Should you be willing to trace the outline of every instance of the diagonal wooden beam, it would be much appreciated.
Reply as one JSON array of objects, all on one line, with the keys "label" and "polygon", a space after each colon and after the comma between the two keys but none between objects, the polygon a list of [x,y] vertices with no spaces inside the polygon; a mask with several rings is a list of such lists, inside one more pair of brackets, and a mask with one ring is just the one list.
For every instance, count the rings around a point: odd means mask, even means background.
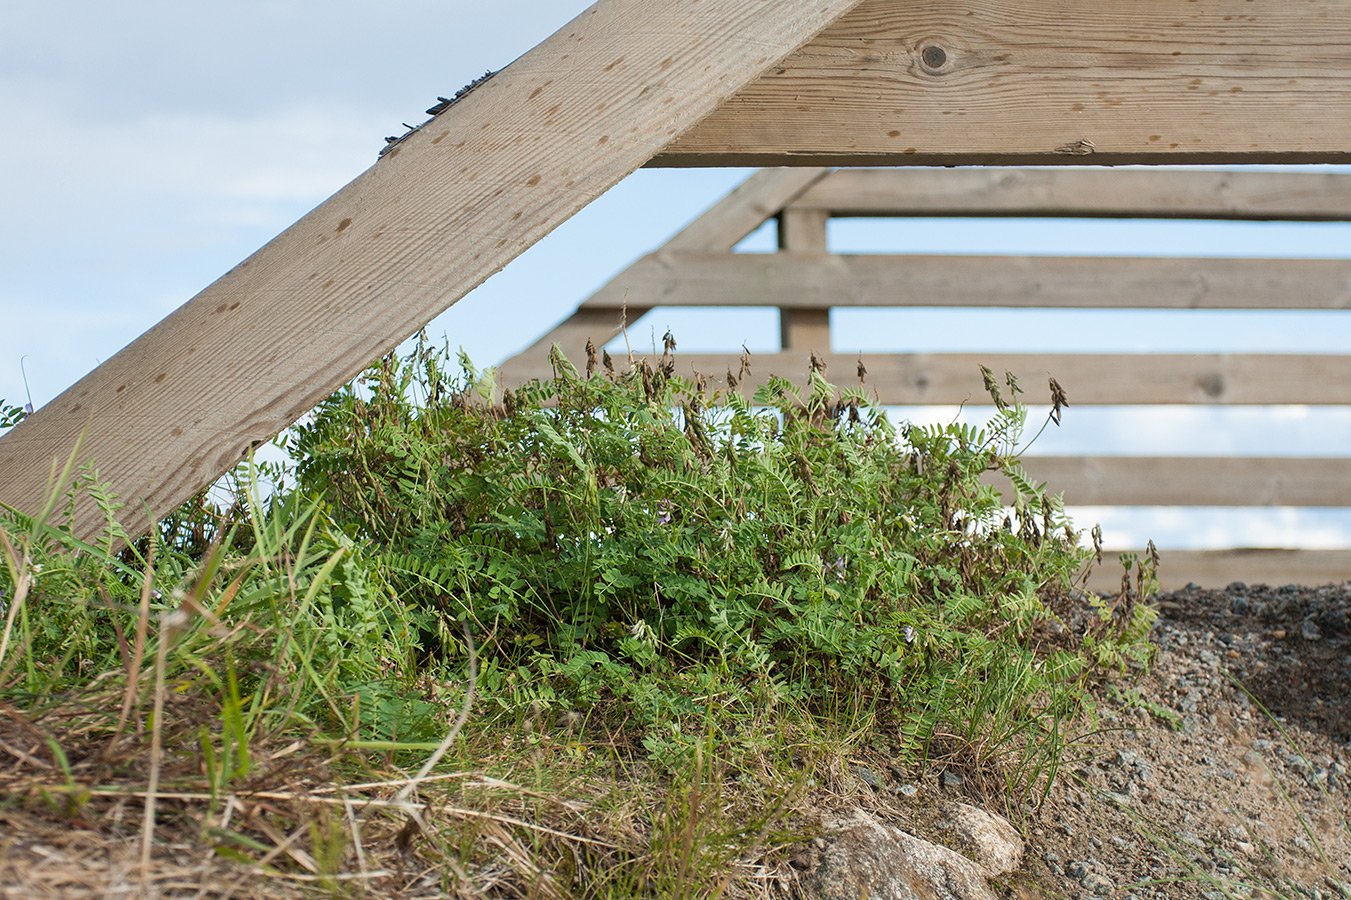
[{"label": "diagonal wooden beam", "polygon": [[[829,170],[822,167],[761,169],[683,228],[664,245],[663,249],[695,253],[728,255],[737,243],[782,210],[827,175]],[[546,364],[551,347],[557,342],[570,360],[583,359],[585,342],[590,338],[598,348],[618,334],[624,319],[630,325],[651,309],[646,295],[634,294],[631,304],[625,288],[632,270],[631,266],[611,280],[600,292],[616,301],[608,313],[584,305],[530,346],[503,362],[499,368],[508,384],[517,384],[512,371],[526,369],[537,372]],[[634,265],[642,269],[645,258]]]},{"label": "diagonal wooden beam", "polygon": [[1351,158],[1351,5],[1339,0],[1132,0],[1127,4],[1088,0],[867,0],[736,96],[652,161],[656,165],[782,165],[788,158],[805,165],[918,165],[1345,162]]},{"label": "diagonal wooden beam", "polygon": [[670,239],[664,246],[671,251],[696,252],[730,252],[736,244],[825,177],[830,170],[820,167],[800,168],[769,168],[759,170]]},{"label": "diagonal wooden beam", "polygon": [[[141,505],[158,516],[238,462],[250,447],[267,440],[374,359],[386,352],[634,169],[778,60],[810,39],[858,0],[602,0],[391,150],[373,167],[0,440],[0,502],[31,512],[39,507],[52,459],[65,459],[83,430],[83,454],[128,502],[120,518],[134,534],[149,526]],[[75,509],[74,530],[86,538],[101,527],[94,504],[82,500]]]},{"label": "diagonal wooden beam", "polygon": [[[556,343],[564,355],[580,369],[586,359],[586,345],[589,340],[598,351],[607,343],[622,332],[624,327],[633,323],[650,311],[649,307],[634,306],[614,309],[578,309],[534,343],[497,367],[507,387],[518,387],[531,377],[547,378],[551,372],[549,354]],[[526,378],[516,379],[513,373],[527,371],[533,373]],[[627,369],[627,357],[618,363]]]}]

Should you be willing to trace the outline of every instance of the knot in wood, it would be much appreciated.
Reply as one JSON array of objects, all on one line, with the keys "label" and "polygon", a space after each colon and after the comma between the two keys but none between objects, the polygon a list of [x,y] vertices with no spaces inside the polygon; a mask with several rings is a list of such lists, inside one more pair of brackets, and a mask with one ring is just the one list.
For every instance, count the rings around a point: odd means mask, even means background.
[{"label": "knot in wood", "polygon": [[923,65],[926,69],[933,70],[941,69],[946,63],[948,58],[945,50],[936,44],[928,44],[921,49],[920,57]]}]

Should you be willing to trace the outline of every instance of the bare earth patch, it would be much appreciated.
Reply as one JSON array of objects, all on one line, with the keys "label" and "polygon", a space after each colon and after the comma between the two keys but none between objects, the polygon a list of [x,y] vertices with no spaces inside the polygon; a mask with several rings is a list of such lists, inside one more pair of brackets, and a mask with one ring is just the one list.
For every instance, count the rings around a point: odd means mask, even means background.
[{"label": "bare earth patch", "polygon": [[880,803],[877,813],[924,831],[923,809],[944,794],[959,793],[1011,818],[1024,832],[1029,850],[1021,872],[1002,886],[1010,897],[1105,897],[1169,900],[1253,896],[1336,898],[1351,896],[1351,734],[1351,586],[1273,588],[1235,584],[1219,592],[1193,588],[1156,598],[1161,614],[1153,635],[1161,651],[1149,676],[1126,692],[1110,690],[1100,701],[1098,730],[1075,742],[1066,771],[1038,810],[1001,808],[1001,801],[971,786],[978,776],[946,792],[935,774],[917,781],[916,804]]}]

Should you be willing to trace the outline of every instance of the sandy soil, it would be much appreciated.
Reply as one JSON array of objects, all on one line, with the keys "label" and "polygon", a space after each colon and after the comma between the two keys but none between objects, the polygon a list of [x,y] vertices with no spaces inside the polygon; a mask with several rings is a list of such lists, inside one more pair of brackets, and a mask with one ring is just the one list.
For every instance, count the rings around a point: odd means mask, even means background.
[{"label": "sandy soil", "polygon": [[[1108,690],[1100,700],[1098,729],[1077,742],[1067,770],[1039,809],[999,809],[999,798],[983,797],[973,772],[957,780],[932,771],[912,784],[884,784],[875,794],[874,813],[924,832],[923,810],[950,796],[1008,815],[1027,838],[1027,855],[1019,874],[999,886],[1005,896],[1028,900],[1039,897],[1210,900],[1232,897],[1351,898],[1351,609],[1351,585],[1315,588],[1232,585],[1220,592],[1192,588],[1157,598],[1161,613],[1154,635],[1161,652],[1149,675],[1125,692]],[[905,791],[909,803],[889,802],[881,795]]]}]

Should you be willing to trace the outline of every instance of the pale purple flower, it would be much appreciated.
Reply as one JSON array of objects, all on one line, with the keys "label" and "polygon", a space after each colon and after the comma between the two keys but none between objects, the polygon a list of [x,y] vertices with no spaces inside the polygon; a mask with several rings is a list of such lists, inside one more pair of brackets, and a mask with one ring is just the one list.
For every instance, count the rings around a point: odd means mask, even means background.
[{"label": "pale purple flower", "polygon": [[916,633],[914,628],[910,626],[905,626],[903,629],[903,638],[907,644],[913,643],[916,637]]},{"label": "pale purple flower", "polygon": [[657,520],[658,524],[663,525],[669,524],[672,520],[673,503],[668,499],[664,498],[658,502],[658,509],[661,514]]}]

